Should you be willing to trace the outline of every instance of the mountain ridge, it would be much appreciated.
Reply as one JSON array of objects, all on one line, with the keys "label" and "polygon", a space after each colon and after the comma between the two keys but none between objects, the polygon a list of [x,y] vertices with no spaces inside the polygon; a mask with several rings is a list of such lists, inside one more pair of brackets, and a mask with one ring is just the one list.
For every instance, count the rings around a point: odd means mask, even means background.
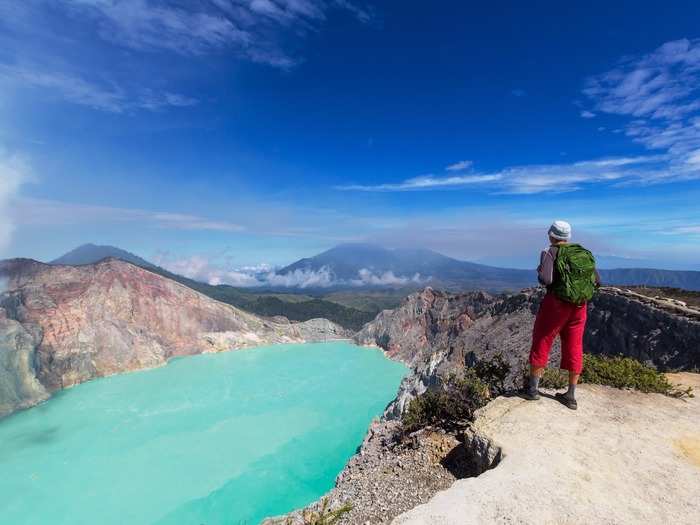
[{"label": "mountain ridge", "polygon": [[52,265],[76,265],[93,264],[107,258],[117,258],[137,265],[143,267],[152,267],[156,265],[130,252],[111,245],[98,245],[91,243],[86,243],[75,248],[48,263]]},{"label": "mountain ridge", "polygon": [[[410,292],[426,286],[454,291],[473,290],[486,290],[492,292],[514,292],[537,284],[535,271],[491,266],[452,258],[431,250],[422,248],[389,248],[367,243],[344,243],[311,257],[303,258],[278,270],[277,274],[283,276],[298,274],[328,272],[331,280],[323,285],[306,287],[296,286],[263,285],[254,287],[239,288],[228,285],[211,285],[175,274],[129,252],[116,247],[90,244],[83,245],[52,261],[48,264],[71,264],[67,261],[77,261],[81,264],[88,264],[106,257],[116,257],[155,271],[193,287],[213,287],[207,294],[222,295],[221,291],[248,293],[300,290],[317,295],[344,290],[373,290],[406,288]],[[603,283],[609,285],[672,287],[695,291],[700,290],[700,271],[690,270],[671,270],[651,268],[618,268],[599,270]]]}]

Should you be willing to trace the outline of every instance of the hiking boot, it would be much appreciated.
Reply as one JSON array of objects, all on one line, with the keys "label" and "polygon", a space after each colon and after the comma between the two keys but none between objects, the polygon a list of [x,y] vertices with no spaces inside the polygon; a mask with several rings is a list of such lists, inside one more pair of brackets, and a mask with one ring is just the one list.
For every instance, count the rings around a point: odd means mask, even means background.
[{"label": "hiking boot", "polygon": [[535,401],[540,399],[540,395],[538,390],[533,391],[527,388],[526,388],[521,391],[521,397],[527,400],[531,401]]},{"label": "hiking boot", "polygon": [[577,410],[577,402],[575,398],[569,396],[564,393],[558,393],[554,395],[556,399],[563,404],[568,408],[572,410]]}]

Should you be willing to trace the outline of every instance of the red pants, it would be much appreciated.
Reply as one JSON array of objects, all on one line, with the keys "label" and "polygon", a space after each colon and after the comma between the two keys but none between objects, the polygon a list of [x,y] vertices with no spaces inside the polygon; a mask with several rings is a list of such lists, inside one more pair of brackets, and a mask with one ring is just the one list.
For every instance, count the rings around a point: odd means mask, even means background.
[{"label": "red pants", "polygon": [[582,369],[583,359],[583,338],[587,316],[587,309],[586,304],[579,306],[561,300],[551,293],[547,293],[544,298],[539,308],[534,326],[532,344],[529,361],[532,366],[537,368],[546,367],[553,342],[558,334],[561,339],[561,363],[560,368],[580,374]]}]

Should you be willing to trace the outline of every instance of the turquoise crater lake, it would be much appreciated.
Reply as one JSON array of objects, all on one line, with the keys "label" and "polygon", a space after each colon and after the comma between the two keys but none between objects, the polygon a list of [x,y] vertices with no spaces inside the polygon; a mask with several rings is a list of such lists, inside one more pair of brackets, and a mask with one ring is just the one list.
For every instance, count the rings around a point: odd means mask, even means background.
[{"label": "turquoise crater lake", "polygon": [[313,501],[332,487],[334,479],[362,440],[369,423],[395,395],[406,368],[385,358],[380,350],[357,347],[346,342],[282,345],[176,359],[164,367],[96,380],[58,393],[49,402],[0,420],[0,522],[15,525],[149,524],[168,525],[254,525],[267,516],[284,513]]}]

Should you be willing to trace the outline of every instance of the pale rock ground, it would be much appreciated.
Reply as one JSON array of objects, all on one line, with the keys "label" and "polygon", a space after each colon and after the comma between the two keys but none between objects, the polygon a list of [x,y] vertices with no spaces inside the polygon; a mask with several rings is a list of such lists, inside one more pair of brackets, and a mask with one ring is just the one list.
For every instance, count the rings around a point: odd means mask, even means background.
[{"label": "pale rock ground", "polygon": [[[539,402],[530,402],[517,397],[500,397],[482,409],[475,425],[476,431],[501,449],[502,459],[498,465],[477,477],[458,480],[448,489],[438,493],[427,502],[399,516],[392,522],[396,525],[509,524],[679,524],[697,525],[700,521],[700,398],[680,400],[657,394],[647,394],[592,385],[581,385],[578,392],[579,410],[571,411],[551,398],[543,397]],[[700,393],[700,375],[683,373],[670,375],[672,382],[693,386]]]}]

